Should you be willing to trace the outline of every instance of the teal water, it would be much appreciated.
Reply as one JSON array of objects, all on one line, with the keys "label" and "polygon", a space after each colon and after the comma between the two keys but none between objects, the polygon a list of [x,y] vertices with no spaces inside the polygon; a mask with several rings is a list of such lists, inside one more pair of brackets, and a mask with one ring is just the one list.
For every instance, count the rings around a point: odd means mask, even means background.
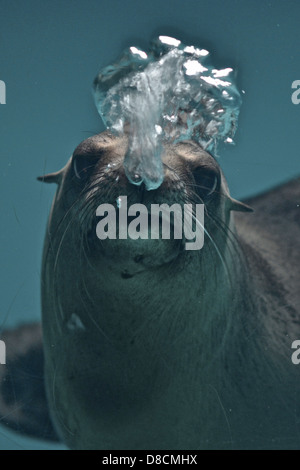
[{"label": "teal water", "polygon": [[[63,166],[78,143],[103,128],[93,101],[91,89],[92,81],[98,71],[117,57],[123,49],[133,44],[143,49],[147,47],[150,39],[161,34],[177,37],[187,44],[196,44],[210,51],[217,69],[230,65],[237,73],[236,81],[239,89],[245,90],[234,147],[221,150],[220,163],[225,172],[233,196],[241,198],[263,191],[300,173],[299,150],[300,105],[294,105],[291,100],[291,83],[300,78],[300,35],[299,24],[300,4],[298,0],[185,0],[152,0],[148,2],[137,0],[72,0],[49,1],[31,0],[0,0],[0,79],[6,83],[6,104],[0,104],[0,142],[1,182],[0,186],[1,250],[0,275],[2,288],[0,310],[1,326],[8,326],[40,319],[40,296],[39,292],[41,253],[47,217],[55,187],[39,184],[34,177],[44,173],[57,170]],[[47,443],[22,438],[1,428],[0,449],[47,448]]]}]

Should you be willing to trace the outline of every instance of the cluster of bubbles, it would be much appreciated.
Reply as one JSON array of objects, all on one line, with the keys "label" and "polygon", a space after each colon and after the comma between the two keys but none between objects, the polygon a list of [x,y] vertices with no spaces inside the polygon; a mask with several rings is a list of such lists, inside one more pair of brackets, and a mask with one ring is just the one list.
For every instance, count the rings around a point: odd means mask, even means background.
[{"label": "cluster of bubbles", "polygon": [[236,128],[241,102],[241,98],[233,79],[233,70],[229,68],[219,70],[213,67],[208,60],[209,54],[207,50],[185,45],[179,40],[165,36],[161,36],[152,42],[149,52],[133,47],[127,48],[117,62],[102,69],[94,81],[94,93],[97,109],[107,128],[116,133],[127,133],[129,137],[128,151],[124,161],[124,165],[127,177],[134,185],[144,183],[149,190],[158,188],[163,180],[163,167],[161,157],[163,141],[175,143],[183,140],[192,139],[209,151],[215,151],[218,142],[232,143]]}]

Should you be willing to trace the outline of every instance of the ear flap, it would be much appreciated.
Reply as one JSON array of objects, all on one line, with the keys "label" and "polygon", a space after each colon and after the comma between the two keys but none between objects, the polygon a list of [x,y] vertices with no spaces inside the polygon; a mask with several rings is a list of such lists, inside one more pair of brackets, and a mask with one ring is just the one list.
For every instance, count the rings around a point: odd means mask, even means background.
[{"label": "ear flap", "polygon": [[235,199],[230,196],[228,196],[229,204],[230,202],[229,209],[230,211],[249,212],[253,212],[254,210],[249,206],[244,203],[239,201]]},{"label": "ear flap", "polygon": [[62,178],[62,170],[60,170],[60,171],[37,177],[37,180],[42,182],[49,183],[54,183],[58,184],[61,182]]}]

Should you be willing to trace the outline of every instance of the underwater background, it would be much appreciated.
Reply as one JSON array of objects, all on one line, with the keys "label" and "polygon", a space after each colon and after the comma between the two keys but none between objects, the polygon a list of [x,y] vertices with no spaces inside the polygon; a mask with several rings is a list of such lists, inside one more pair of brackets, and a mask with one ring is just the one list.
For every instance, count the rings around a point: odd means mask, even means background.
[{"label": "underwater background", "polygon": [[[134,45],[146,50],[151,39],[161,34],[175,37],[187,44],[192,44],[210,51],[213,62],[218,68],[232,67],[237,73],[236,79],[239,90],[244,90],[238,128],[235,138],[236,145],[219,148],[219,162],[225,173],[232,195],[237,198],[243,198],[266,190],[299,174],[300,106],[292,103],[292,82],[300,79],[300,2],[296,0],[153,0],[148,2],[144,0],[0,0],[0,79],[6,83],[6,104],[0,104],[0,143],[1,181],[0,185],[1,251],[0,271],[1,287],[0,328],[40,320],[40,272],[42,249],[46,223],[55,189],[54,185],[44,185],[35,180],[37,176],[60,169],[66,162],[79,142],[104,129],[94,103],[92,92],[92,81],[99,70],[117,58],[125,47]],[[23,437],[0,426],[0,449],[51,449],[64,447]]]}]

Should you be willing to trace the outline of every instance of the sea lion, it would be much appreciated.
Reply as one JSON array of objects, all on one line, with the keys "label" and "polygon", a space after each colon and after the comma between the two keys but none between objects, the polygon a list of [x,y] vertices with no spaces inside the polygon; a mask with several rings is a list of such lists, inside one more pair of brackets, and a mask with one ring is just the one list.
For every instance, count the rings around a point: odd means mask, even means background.
[{"label": "sea lion", "polygon": [[[128,143],[127,136],[115,136],[106,132],[85,140],[77,147],[67,165],[59,172],[44,176],[41,180],[58,184],[47,228],[42,268],[42,307],[46,387],[49,406],[56,431],[70,449],[212,449],[299,448],[299,397],[300,389],[299,370],[291,361],[292,341],[300,338],[299,295],[299,179],[250,201],[255,211],[230,196],[225,178],[216,160],[193,141],[165,145],[162,158],[165,172],[163,184],[154,191],[145,191],[144,187],[130,184],[125,175],[123,163]],[[96,235],[96,208],[102,203],[116,204],[120,195],[127,195],[129,204],[142,203],[148,206],[153,203],[205,203],[205,241],[202,250],[186,251],[181,240],[108,240],[99,240]]]}]

